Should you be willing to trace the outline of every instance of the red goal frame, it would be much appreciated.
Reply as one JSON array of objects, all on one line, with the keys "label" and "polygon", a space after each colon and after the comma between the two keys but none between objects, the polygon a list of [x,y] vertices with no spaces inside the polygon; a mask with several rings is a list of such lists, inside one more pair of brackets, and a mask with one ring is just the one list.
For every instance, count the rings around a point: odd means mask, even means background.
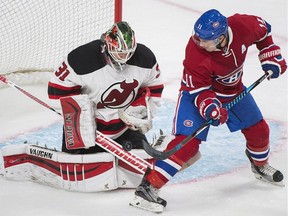
[{"label": "red goal frame", "polygon": [[115,16],[114,19],[115,23],[121,21],[122,21],[122,0],[115,0],[115,5],[114,12]]}]

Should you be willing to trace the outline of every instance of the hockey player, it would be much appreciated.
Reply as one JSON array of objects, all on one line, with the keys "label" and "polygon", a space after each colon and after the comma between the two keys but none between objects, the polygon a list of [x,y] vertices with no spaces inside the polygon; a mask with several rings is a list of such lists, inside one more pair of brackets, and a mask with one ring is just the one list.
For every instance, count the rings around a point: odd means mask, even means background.
[{"label": "hockey player", "polygon": [[[283,180],[282,173],[268,164],[269,148],[269,128],[252,96],[249,94],[245,97],[231,109],[225,110],[225,103],[231,101],[245,89],[242,81],[243,71],[243,66],[249,47],[255,44],[259,51],[259,58],[263,71],[272,73],[269,79],[277,78],[286,71],[287,66],[279,47],[272,40],[270,24],[258,16],[236,14],[227,18],[217,10],[213,9],[204,13],[195,23],[193,33],[187,45],[185,58],[183,63],[184,67],[182,80],[174,118],[173,133],[176,137],[167,145],[167,150],[171,149],[200,127],[208,119],[213,119],[212,125],[216,126],[226,123],[231,133],[240,129],[246,140],[246,153],[251,163],[252,171],[257,178],[276,184]],[[181,168],[186,163],[197,154],[201,141],[205,141],[209,130],[209,126],[195,138],[190,141],[174,154],[165,160],[155,160],[155,168],[146,172],[141,183],[135,192],[135,197],[130,204],[137,207],[157,212],[161,212],[166,205],[166,201],[158,196],[159,189],[163,187]]]},{"label": "hockey player", "polygon": [[[103,151],[100,147],[95,146],[95,131],[96,129],[121,144],[137,149],[142,148],[141,140],[146,140],[145,133],[152,128],[152,118],[156,109],[160,104],[160,98],[164,87],[162,81],[157,61],[152,51],[142,44],[136,43],[134,32],[127,22],[117,22],[108,31],[102,34],[101,39],[95,40],[79,47],[70,52],[64,60],[62,64],[51,79],[48,85],[48,92],[51,103],[56,109],[61,109],[64,117],[64,131],[63,136],[62,151],[70,153],[81,154],[92,153]],[[68,124],[72,122],[76,122],[76,124]],[[90,137],[88,141],[85,138]],[[84,113],[88,110],[88,114]]]}]

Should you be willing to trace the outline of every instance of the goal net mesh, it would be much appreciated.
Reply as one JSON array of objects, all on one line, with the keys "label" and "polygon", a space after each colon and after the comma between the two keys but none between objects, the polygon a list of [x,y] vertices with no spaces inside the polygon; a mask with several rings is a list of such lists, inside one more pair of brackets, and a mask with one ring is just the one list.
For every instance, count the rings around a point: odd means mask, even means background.
[{"label": "goal net mesh", "polygon": [[100,38],[101,34],[107,30],[114,22],[115,12],[115,0],[10,0],[8,1],[0,1],[0,74],[6,76],[19,84],[30,82],[38,82],[42,80],[46,80],[50,73],[56,69],[62,61],[64,57],[70,51],[78,46],[93,40]]}]

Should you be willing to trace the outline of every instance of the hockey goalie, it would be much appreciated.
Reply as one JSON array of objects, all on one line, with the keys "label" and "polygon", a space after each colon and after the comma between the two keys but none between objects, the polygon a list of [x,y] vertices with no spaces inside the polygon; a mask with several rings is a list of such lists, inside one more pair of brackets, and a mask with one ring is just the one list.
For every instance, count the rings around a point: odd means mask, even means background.
[{"label": "hockey goalie", "polygon": [[[46,149],[33,145],[22,145],[22,147],[7,147],[2,150],[5,163],[4,171],[7,178],[13,179],[26,177],[33,180],[70,190],[81,191],[95,191],[110,190],[120,187],[135,187],[140,183],[143,173],[113,155],[113,151],[109,153],[94,143],[108,139],[113,140],[127,150],[143,159],[149,160],[149,156],[142,150],[142,140],[147,141],[145,134],[151,129],[153,116],[160,105],[160,100],[164,86],[156,57],[150,49],[144,45],[136,42],[134,32],[127,22],[118,22],[102,34],[101,38],[80,46],[71,51],[64,59],[58,69],[56,69],[48,84],[48,94],[52,107],[63,116],[63,139],[61,152]],[[101,133],[101,137],[96,135]]]},{"label": "hockey goalie", "polygon": [[[87,154],[81,154],[62,152],[31,144],[18,144],[4,147],[1,149],[4,161],[3,165],[4,175],[7,179],[16,180],[30,180],[54,187],[72,191],[93,192],[109,190],[113,190],[119,188],[135,188],[140,182],[143,174],[117,158],[113,155],[107,152],[102,152]],[[96,131],[96,126],[93,113],[93,106],[87,95],[68,96],[61,99],[64,126],[65,140],[67,149],[80,149],[95,146],[95,139],[97,142]],[[132,114],[122,110],[119,114],[131,127],[135,127],[132,121],[136,121],[136,117],[128,117]],[[136,149],[131,151],[149,162],[152,159],[142,149]],[[162,135],[153,143],[162,146],[166,137]]]}]

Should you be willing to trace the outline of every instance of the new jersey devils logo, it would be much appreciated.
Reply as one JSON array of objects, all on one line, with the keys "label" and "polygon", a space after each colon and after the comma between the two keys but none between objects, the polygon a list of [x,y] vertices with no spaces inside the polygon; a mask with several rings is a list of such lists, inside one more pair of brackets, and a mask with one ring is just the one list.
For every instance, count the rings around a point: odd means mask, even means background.
[{"label": "new jersey devils logo", "polygon": [[133,79],[130,83],[129,80],[125,80],[121,82],[117,83],[115,83],[108,88],[101,96],[101,100],[102,101],[97,104],[97,108],[105,108],[117,109],[125,107],[131,103],[134,99],[136,95],[135,89],[138,85],[139,84],[137,80]]}]

